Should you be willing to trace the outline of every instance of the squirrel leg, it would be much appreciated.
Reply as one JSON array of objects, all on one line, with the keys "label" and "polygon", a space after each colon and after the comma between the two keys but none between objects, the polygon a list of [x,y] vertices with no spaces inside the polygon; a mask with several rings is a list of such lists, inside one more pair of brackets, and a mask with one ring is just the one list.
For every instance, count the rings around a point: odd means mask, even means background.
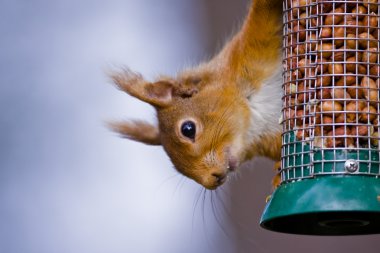
[{"label": "squirrel leg", "polygon": [[281,170],[281,161],[277,161],[274,166],[274,168],[276,172],[276,174],[272,180],[272,189],[273,191],[276,190],[279,185],[280,185],[281,181],[280,168]]}]

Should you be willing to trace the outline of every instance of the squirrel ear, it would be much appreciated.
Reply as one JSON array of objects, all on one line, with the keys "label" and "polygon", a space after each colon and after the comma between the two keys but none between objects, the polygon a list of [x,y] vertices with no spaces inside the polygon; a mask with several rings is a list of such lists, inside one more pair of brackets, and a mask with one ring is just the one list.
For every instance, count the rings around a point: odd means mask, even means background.
[{"label": "squirrel ear", "polygon": [[160,81],[152,83],[145,81],[141,75],[132,71],[126,68],[123,72],[119,73],[115,73],[111,75],[111,77],[116,85],[122,90],[135,97],[156,107],[164,107],[170,104],[172,100],[172,95],[173,85],[168,81]]},{"label": "squirrel ear", "polygon": [[114,122],[108,123],[108,126],[114,131],[122,135],[123,137],[150,145],[161,145],[160,135],[158,127],[144,121],[134,120],[136,121],[122,122]]},{"label": "squirrel ear", "polygon": [[180,77],[178,78],[179,80],[178,85],[176,85],[173,89],[173,95],[178,97],[185,98],[189,98],[198,93],[204,88],[205,84],[210,83],[211,75],[211,74],[206,72],[204,73],[195,73],[192,71],[187,71],[189,72],[182,73]]}]

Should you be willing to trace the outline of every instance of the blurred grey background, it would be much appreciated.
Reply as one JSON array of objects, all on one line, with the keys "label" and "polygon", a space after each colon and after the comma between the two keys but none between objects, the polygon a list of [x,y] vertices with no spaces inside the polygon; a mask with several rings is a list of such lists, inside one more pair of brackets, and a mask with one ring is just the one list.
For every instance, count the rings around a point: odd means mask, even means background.
[{"label": "blurred grey background", "polygon": [[261,229],[258,224],[270,187],[273,163],[259,158],[244,166],[237,176],[216,192],[206,192],[199,186],[176,173],[162,149],[131,142],[119,138],[104,127],[105,120],[132,118],[147,118],[154,122],[154,112],[152,108],[116,90],[110,83],[105,72],[125,64],[149,78],[162,74],[174,75],[179,69],[208,59],[239,26],[247,10],[248,0],[135,0],[0,0],[0,103],[1,108],[0,129],[0,252],[9,253],[97,253],[135,252],[140,253],[209,252],[293,252],[332,252],[337,253],[357,252],[370,253],[379,252],[379,235],[350,237],[319,237],[278,234]]}]

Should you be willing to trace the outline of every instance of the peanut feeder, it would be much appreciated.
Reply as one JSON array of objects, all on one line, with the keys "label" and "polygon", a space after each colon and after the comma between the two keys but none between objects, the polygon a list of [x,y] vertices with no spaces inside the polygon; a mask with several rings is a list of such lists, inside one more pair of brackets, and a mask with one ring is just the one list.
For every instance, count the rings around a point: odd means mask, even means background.
[{"label": "peanut feeder", "polygon": [[281,122],[283,126],[281,170],[281,183],[267,205],[261,220],[261,226],[271,230],[288,233],[322,235],[347,235],[380,233],[380,146],[379,142],[380,96],[380,49],[379,45],[380,29],[380,1],[376,0],[335,1],[319,0],[284,0],[283,59],[283,106]]}]

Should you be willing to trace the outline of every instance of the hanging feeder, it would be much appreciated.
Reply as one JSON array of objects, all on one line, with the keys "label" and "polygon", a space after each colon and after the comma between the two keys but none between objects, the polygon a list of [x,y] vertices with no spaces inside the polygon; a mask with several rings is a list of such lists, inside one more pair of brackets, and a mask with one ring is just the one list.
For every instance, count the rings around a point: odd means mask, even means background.
[{"label": "hanging feeder", "polygon": [[334,1],[320,0],[284,0],[283,57],[284,61],[283,78],[283,87],[284,91],[282,117],[283,133],[282,138],[281,183],[268,202],[262,217],[261,226],[270,230],[288,233],[318,235],[347,235],[380,233],[380,146],[379,142],[380,96],[379,92],[380,78],[380,50],[379,46],[380,30],[380,5],[377,0]]}]

